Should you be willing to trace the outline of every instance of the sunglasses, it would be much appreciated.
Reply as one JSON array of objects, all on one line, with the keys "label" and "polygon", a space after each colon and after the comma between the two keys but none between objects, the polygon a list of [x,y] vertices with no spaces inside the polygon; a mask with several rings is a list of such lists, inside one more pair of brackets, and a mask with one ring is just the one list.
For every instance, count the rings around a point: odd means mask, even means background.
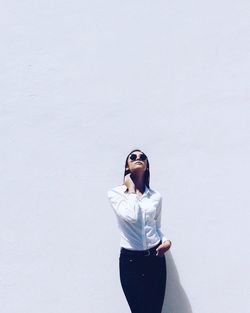
[{"label": "sunglasses", "polygon": [[[139,160],[143,161],[147,159],[147,157],[144,153],[139,155]],[[129,157],[131,159],[129,160],[135,161],[137,158],[137,154],[132,153]]]}]

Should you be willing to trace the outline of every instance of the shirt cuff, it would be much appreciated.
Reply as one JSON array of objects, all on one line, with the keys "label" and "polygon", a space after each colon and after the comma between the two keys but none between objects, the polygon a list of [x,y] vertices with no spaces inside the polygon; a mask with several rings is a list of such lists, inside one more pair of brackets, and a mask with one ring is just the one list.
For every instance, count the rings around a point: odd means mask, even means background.
[{"label": "shirt cuff", "polygon": [[168,240],[170,239],[168,239],[164,236],[162,236],[161,241],[162,239],[162,243],[163,243]]}]

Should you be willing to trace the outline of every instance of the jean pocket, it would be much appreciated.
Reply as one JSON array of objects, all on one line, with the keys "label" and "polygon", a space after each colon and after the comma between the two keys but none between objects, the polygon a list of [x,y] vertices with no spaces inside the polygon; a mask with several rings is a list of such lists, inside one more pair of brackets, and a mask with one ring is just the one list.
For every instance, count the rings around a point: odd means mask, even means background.
[{"label": "jean pocket", "polygon": [[125,267],[133,269],[134,267],[135,269],[138,263],[135,257],[133,256],[125,255],[121,255],[119,259],[120,265]]},{"label": "jean pocket", "polygon": [[131,263],[135,262],[135,257],[133,256],[121,254],[119,259],[120,259],[121,262],[127,263]]}]

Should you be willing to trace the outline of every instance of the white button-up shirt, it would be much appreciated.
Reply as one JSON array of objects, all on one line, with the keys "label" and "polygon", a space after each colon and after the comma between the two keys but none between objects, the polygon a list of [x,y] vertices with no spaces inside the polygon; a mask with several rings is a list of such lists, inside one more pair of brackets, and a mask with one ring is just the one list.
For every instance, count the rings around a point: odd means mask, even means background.
[{"label": "white button-up shirt", "polygon": [[143,250],[150,249],[162,240],[164,243],[167,239],[161,231],[161,218],[162,196],[158,191],[153,191],[150,187],[150,189],[145,186],[145,190],[142,196],[140,197],[136,194],[128,193],[126,185],[120,185],[108,191],[108,197],[112,207],[117,217],[121,236],[120,245],[122,247],[133,250]]}]

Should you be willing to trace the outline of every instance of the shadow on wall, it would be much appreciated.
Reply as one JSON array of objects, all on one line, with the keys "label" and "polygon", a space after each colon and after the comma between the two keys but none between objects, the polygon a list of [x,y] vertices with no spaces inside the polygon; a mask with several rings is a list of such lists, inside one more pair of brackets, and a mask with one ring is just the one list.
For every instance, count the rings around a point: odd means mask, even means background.
[{"label": "shadow on wall", "polygon": [[192,313],[192,309],[189,301],[185,292],[180,283],[179,275],[178,274],[174,261],[170,252],[170,250],[165,256],[166,260],[167,272],[167,279],[165,297],[163,306],[162,313]]}]

